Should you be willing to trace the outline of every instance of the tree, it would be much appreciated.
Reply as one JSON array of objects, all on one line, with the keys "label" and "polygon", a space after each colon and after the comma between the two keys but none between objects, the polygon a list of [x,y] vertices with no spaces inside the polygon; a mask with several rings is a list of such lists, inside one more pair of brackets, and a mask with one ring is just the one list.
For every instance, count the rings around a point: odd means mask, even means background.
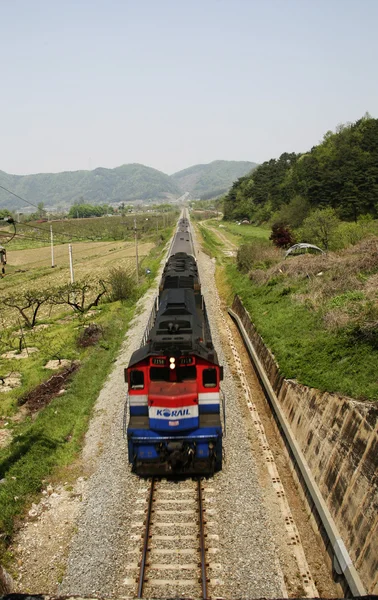
[{"label": "tree", "polygon": [[37,315],[41,306],[50,300],[52,294],[51,290],[30,289],[18,294],[4,297],[0,299],[0,303],[3,305],[16,310],[22,318],[27,327],[31,329],[36,325]]},{"label": "tree", "polygon": [[294,228],[297,228],[301,226],[304,220],[309,214],[311,209],[310,204],[307,199],[299,195],[296,195],[291,199],[289,203],[282,206],[277,215],[276,220],[277,223],[282,223],[290,226]]},{"label": "tree", "polygon": [[326,250],[328,250],[331,242],[334,240],[335,233],[340,223],[333,208],[327,208],[325,209],[316,209],[311,215],[305,219],[301,232],[302,236],[302,241],[320,245]]},{"label": "tree", "polygon": [[37,206],[38,210],[37,213],[37,217],[40,219],[45,218],[47,214],[43,202],[39,202]]},{"label": "tree", "polygon": [[282,223],[275,223],[272,228],[272,231],[269,239],[273,242],[276,247],[281,248],[288,248],[294,244],[295,240],[293,235],[288,226]]},{"label": "tree", "polygon": [[51,302],[56,305],[68,305],[82,315],[94,306],[98,306],[100,300],[103,295],[107,293],[107,289],[103,280],[95,281],[91,281],[87,279],[79,282],[70,283],[60,287],[55,290],[51,298]]}]

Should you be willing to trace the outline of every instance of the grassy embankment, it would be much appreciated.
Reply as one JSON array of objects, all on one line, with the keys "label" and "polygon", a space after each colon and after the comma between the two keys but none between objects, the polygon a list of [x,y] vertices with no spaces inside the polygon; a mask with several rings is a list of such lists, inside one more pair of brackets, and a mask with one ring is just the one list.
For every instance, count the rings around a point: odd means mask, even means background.
[{"label": "grassy embankment", "polygon": [[355,246],[351,246],[339,252],[321,256],[308,255],[283,259],[283,253],[273,248],[268,240],[269,231],[261,228],[228,224],[220,230],[232,240],[252,242],[252,250],[243,255],[239,252],[239,265],[245,272],[238,270],[235,259],[226,258],[221,250],[225,247],[216,232],[220,223],[209,224],[216,228],[211,232],[199,226],[208,251],[217,257],[218,281],[225,299],[229,305],[235,293],[239,294],[253,321],[268,347],[272,350],[284,376],[320,390],[339,393],[363,400],[378,400],[377,370],[378,358],[377,330],[378,316],[377,298],[378,246],[377,237],[372,235]]},{"label": "grassy embankment", "polygon": [[[45,479],[59,476],[64,481],[70,479],[70,470],[81,448],[93,406],[106,378],[110,371],[130,322],[135,313],[136,300],[144,294],[153,281],[159,267],[166,242],[172,231],[166,229],[160,239],[160,244],[154,247],[144,262],[151,270],[151,274],[144,278],[128,300],[114,302],[106,301],[93,310],[90,317],[79,318],[69,310],[44,321],[50,327],[27,335],[28,346],[37,346],[40,352],[32,354],[25,360],[3,361],[3,367],[9,371],[16,370],[21,373],[21,387],[0,395],[0,424],[12,441],[0,450],[0,562],[6,562],[6,549],[13,533],[15,524],[39,493]],[[46,361],[54,357],[57,352],[63,358],[81,361],[79,369],[65,388],[65,393],[56,397],[42,410],[32,413],[20,409],[20,404],[30,390],[53,375],[44,368]],[[102,334],[97,344],[91,347],[81,348],[77,342],[85,324],[91,322],[101,327]]]}]

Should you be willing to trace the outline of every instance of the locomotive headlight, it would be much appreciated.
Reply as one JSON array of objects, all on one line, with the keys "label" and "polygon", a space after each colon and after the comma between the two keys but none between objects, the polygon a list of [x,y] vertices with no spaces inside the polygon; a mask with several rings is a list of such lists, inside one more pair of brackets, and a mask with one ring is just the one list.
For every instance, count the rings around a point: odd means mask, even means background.
[{"label": "locomotive headlight", "polygon": [[171,370],[175,369],[175,359],[174,357],[170,357],[169,362],[170,360],[170,369],[173,369]]}]

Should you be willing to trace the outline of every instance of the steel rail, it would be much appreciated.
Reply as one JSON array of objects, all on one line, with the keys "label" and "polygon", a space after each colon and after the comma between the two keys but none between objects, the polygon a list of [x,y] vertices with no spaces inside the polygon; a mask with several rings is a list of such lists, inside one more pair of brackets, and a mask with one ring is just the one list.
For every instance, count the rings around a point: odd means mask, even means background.
[{"label": "steel rail", "polygon": [[204,514],[202,494],[201,484],[201,480],[199,477],[197,481],[198,499],[198,514],[200,534],[200,543],[201,565],[201,574],[202,596],[203,600],[207,600],[207,584],[206,561],[205,536],[204,531]]},{"label": "steel rail", "polygon": [[333,561],[336,572],[343,575],[351,592],[354,597],[365,596],[366,591],[357,571],[353,564],[333,518],[313,476],[302,451],[291,430],[289,422],[285,416],[263,366],[259,359],[256,351],[240,318],[230,307],[228,312],[236,324],[245,344],[254,367],[258,375],[275,417],[279,424],[287,447],[302,477],[304,484],[317,512],[333,551]]},{"label": "steel rail", "polygon": [[146,564],[147,554],[148,550],[149,534],[151,518],[153,500],[155,485],[155,479],[152,477],[151,484],[148,505],[146,522],[141,562],[140,567],[138,587],[137,597],[142,598]]}]

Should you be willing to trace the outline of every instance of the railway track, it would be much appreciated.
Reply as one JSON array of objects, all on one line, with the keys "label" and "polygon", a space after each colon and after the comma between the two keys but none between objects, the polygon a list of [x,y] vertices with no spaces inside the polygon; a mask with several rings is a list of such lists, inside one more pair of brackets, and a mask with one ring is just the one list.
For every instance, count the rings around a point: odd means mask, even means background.
[{"label": "railway track", "polygon": [[142,482],[136,509],[134,513],[135,518],[131,539],[138,544],[130,552],[134,559],[128,566],[128,576],[124,582],[128,588],[131,597],[146,598],[192,597],[208,599],[214,592],[222,583],[218,576],[222,568],[216,561],[218,535],[217,533],[216,510],[211,507],[213,489],[205,482],[199,479],[194,480],[176,481],[159,480],[152,478],[146,487],[146,482]]}]

